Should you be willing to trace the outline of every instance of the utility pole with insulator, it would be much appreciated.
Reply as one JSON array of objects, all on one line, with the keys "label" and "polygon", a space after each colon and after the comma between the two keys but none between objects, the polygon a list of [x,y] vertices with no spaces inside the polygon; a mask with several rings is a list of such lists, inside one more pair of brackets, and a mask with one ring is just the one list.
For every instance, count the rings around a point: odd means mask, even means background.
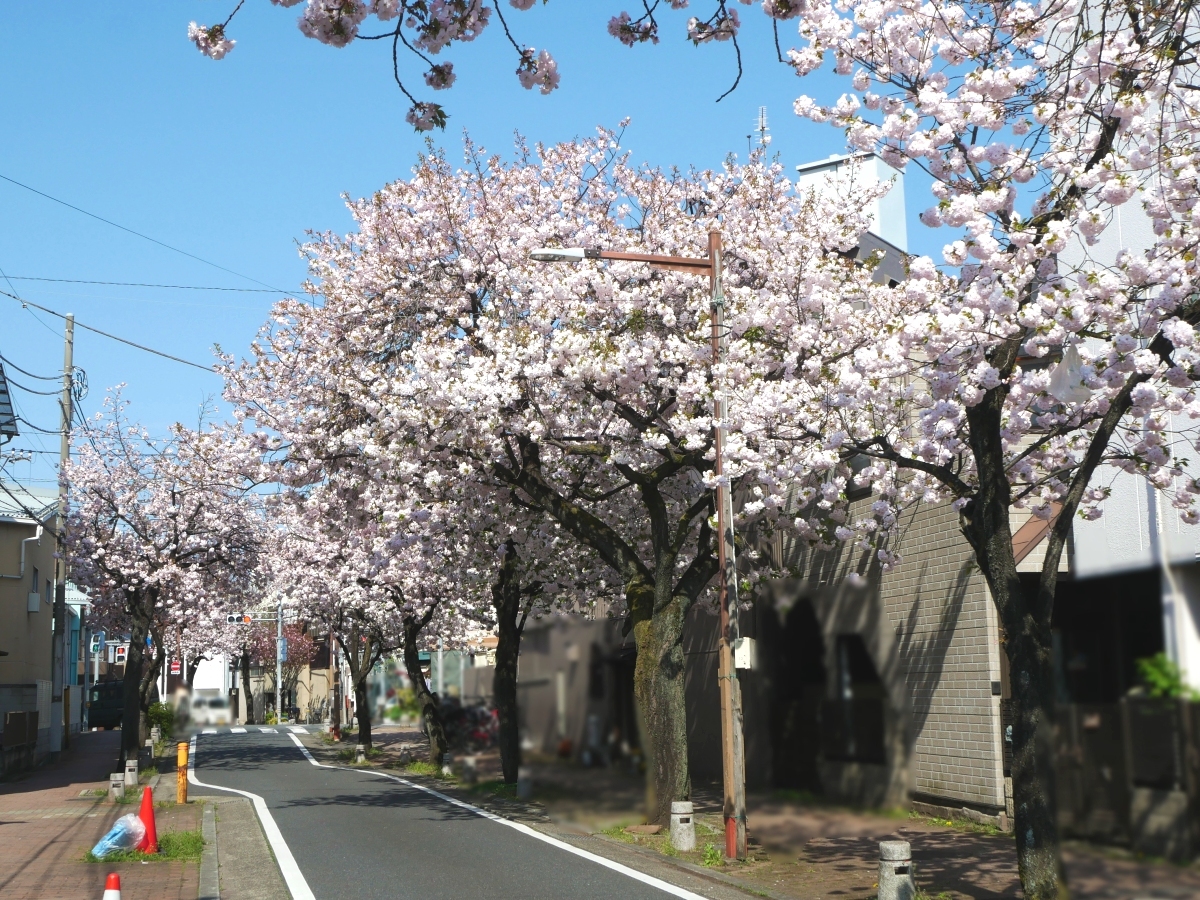
[{"label": "utility pole with insulator", "polygon": [[69,725],[65,720],[64,697],[67,621],[65,591],[67,578],[64,541],[68,494],[66,483],[62,476],[70,456],[70,434],[73,415],[73,355],[74,315],[66,314],[63,374],[61,400],[60,466],[59,501],[56,534],[57,551],[55,597],[53,610],[51,720],[51,750],[55,754],[69,745]]}]

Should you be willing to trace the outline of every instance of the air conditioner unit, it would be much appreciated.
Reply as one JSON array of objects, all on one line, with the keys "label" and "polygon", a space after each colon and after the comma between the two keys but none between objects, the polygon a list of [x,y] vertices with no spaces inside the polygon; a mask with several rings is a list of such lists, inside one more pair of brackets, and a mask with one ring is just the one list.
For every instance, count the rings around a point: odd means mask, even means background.
[{"label": "air conditioner unit", "polygon": [[32,592],[27,595],[27,612],[34,613],[40,611],[41,597],[39,593]]}]

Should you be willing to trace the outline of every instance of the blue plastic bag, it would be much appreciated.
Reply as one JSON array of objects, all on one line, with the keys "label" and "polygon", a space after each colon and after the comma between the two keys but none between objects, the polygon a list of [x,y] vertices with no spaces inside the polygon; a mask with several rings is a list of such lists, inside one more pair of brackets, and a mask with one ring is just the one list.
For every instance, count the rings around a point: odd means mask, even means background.
[{"label": "blue plastic bag", "polygon": [[134,850],[141,844],[146,832],[146,827],[137,814],[127,814],[117,820],[112,828],[97,844],[92,850],[93,855],[99,858],[104,858],[116,852]]}]

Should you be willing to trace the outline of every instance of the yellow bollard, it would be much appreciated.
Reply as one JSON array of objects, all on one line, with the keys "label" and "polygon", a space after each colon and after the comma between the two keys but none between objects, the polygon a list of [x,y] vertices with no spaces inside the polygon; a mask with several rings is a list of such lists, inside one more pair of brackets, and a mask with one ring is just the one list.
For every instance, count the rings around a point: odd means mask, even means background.
[{"label": "yellow bollard", "polygon": [[177,795],[176,800],[177,804],[187,804],[188,765],[189,745],[185,742],[178,742],[177,747]]}]

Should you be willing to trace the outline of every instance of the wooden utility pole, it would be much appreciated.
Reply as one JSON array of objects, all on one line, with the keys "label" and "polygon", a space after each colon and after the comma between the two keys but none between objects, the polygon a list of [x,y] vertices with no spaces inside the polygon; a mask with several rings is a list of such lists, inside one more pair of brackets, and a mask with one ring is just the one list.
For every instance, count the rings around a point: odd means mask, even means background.
[{"label": "wooden utility pole", "polygon": [[727,400],[717,374],[728,340],[724,322],[724,299],[721,281],[721,235],[717,230],[709,233],[709,249],[711,300],[711,336],[714,373],[714,438],[715,472],[718,481],[716,493],[718,531],[719,591],[720,616],[718,646],[718,676],[720,688],[725,837],[725,857],[740,859],[746,857],[746,830],[743,719],[740,688],[733,657],[733,646],[739,635],[736,568],[731,490],[724,473],[723,456],[723,431],[727,424]]},{"label": "wooden utility pole", "polygon": [[57,557],[53,613],[51,716],[51,749],[54,754],[69,746],[69,704],[64,704],[67,624],[65,592],[67,579],[64,540],[67,509],[67,488],[62,476],[70,456],[70,434],[73,415],[73,352],[74,314],[66,314],[63,377],[61,400],[60,461],[59,505],[56,532]]}]

